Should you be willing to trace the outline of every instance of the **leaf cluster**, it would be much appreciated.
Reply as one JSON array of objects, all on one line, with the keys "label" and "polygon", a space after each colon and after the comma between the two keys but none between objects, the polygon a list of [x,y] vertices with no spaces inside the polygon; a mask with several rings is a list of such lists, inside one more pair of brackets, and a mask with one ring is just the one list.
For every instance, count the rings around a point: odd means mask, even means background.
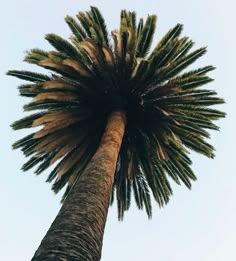
[{"label": "leaf cluster", "polygon": [[182,183],[191,189],[191,182],[197,178],[191,168],[190,149],[211,158],[214,158],[214,148],[205,140],[210,137],[208,130],[219,130],[214,121],[226,115],[212,106],[225,102],[214,91],[201,88],[213,80],[206,74],[215,69],[212,65],[192,70],[185,70],[206,52],[206,48],[201,48],[191,51],[194,43],[187,37],[181,37],[183,26],[178,24],[165,35],[150,53],[150,48],[153,38],[157,20],[155,15],[149,15],[145,22],[142,18],[137,22],[136,13],[122,10],[119,30],[112,31],[110,39],[107,31],[104,19],[96,7],[91,7],[90,11],[84,13],[79,12],[75,18],[67,16],[65,20],[72,32],[70,42],[55,34],[47,34],[45,38],[52,45],[53,50],[48,52],[37,48],[29,50],[24,61],[44,68],[50,72],[44,75],[35,72],[12,70],[8,74],[29,82],[19,87],[20,94],[32,100],[23,107],[27,111],[32,111],[31,115],[13,123],[12,128],[17,129],[30,128],[38,126],[43,128],[17,141],[13,146],[15,149],[20,148],[29,159],[23,166],[24,172],[36,166],[35,174],[40,174],[50,166],[56,165],[46,180],[53,183],[52,189],[57,192],[66,185],[65,197],[75,182],[80,176],[98,147],[110,113],[116,110],[125,111],[127,118],[127,124],[117,164],[111,199],[111,204],[116,197],[118,204],[118,215],[121,220],[125,211],[129,209],[132,191],[139,209],[145,208],[149,217],[151,217],[151,193],[161,208],[169,201],[172,191],[169,180],[173,180],[178,184]]}]

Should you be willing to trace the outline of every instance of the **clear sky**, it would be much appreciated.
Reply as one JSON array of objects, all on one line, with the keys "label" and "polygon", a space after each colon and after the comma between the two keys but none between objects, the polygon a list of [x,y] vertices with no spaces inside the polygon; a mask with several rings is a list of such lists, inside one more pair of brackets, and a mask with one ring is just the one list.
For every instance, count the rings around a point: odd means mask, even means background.
[{"label": "clear sky", "polygon": [[116,207],[110,208],[105,234],[102,261],[134,260],[165,261],[236,261],[236,178],[233,149],[236,145],[234,134],[236,127],[236,117],[235,106],[236,102],[235,69],[236,54],[235,49],[236,36],[235,1],[231,0],[200,0],[196,1],[182,0],[148,0],[144,1],[124,0],[117,1],[105,0],[89,0],[85,1],[73,0],[43,0],[39,1],[25,0],[16,1],[8,0],[1,4],[0,24],[1,28],[1,57],[0,64],[1,86],[1,140],[0,144],[1,180],[0,196],[1,200],[0,229],[0,260],[7,261],[25,261],[30,259],[60,208],[60,195],[55,195],[50,189],[50,184],[45,183],[47,172],[36,178],[32,171],[22,174],[21,167],[25,160],[21,152],[11,150],[12,143],[25,135],[26,131],[13,132],[9,126],[14,121],[24,116],[22,108],[23,104],[29,100],[18,97],[17,85],[22,84],[20,80],[5,76],[5,72],[10,69],[37,69],[22,62],[26,50],[35,47],[47,49],[49,46],[43,38],[45,34],[53,32],[65,37],[69,36],[70,32],[63,19],[67,14],[74,15],[79,11],[87,11],[90,5],[98,6],[102,12],[110,30],[119,27],[119,14],[121,9],[135,10],[139,16],[146,17],[147,14],[158,14],[158,24],[154,42],[158,40],[168,29],[178,23],[184,23],[184,35],[190,36],[196,43],[196,47],[208,46],[208,53],[195,66],[212,64],[218,68],[211,75],[216,80],[207,87],[215,90],[228,102],[220,108],[228,113],[227,118],[218,122],[221,127],[221,132],[213,133],[211,143],[215,145],[216,151],[216,158],[212,160],[193,154],[193,168],[199,180],[193,184],[192,191],[188,191],[184,186],[173,185],[174,195],[169,204],[164,209],[160,209],[154,204],[153,209],[154,213],[151,221],[148,220],[145,213],[137,210],[134,203],[122,222],[117,221]]}]

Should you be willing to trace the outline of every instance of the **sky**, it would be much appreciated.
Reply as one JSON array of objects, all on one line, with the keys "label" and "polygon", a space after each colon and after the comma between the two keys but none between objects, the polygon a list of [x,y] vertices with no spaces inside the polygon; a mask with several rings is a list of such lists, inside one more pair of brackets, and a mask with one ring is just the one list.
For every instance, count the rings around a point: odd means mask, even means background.
[{"label": "sky", "polygon": [[85,1],[67,0],[34,1],[26,0],[17,1],[9,0],[1,4],[0,16],[1,36],[1,58],[0,62],[1,92],[2,97],[0,105],[1,117],[1,140],[0,144],[1,184],[0,194],[1,202],[0,227],[0,260],[9,261],[23,261],[30,260],[60,208],[60,200],[61,194],[55,195],[45,181],[48,172],[36,177],[31,170],[26,173],[21,172],[21,167],[26,160],[20,151],[13,151],[11,147],[12,143],[27,134],[26,130],[14,132],[9,126],[12,122],[26,115],[21,107],[29,100],[19,97],[17,87],[22,81],[4,75],[10,69],[40,70],[22,62],[25,52],[30,49],[36,47],[43,49],[48,49],[50,45],[43,39],[46,33],[56,33],[66,38],[71,34],[63,19],[67,15],[74,15],[79,11],[88,10],[91,5],[97,6],[103,14],[109,30],[119,28],[119,15],[121,9],[135,10],[139,17],[145,17],[149,14],[158,14],[158,23],[154,43],[158,41],[162,35],[177,23],[184,23],[183,35],[189,36],[196,43],[196,47],[208,46],[208,53],[196,63],[196,67],[211,64],[218,68],[210,75],[216,80],[207,87],[216,90],[220,96],[226,100],[226,104],[219,108],[227,113],[227,117],[217,123],[221,128],[220,132],[212,133],[211,142],[216,149],[216,156],[214,161],[192,153],[193,168],[198,180],[194,183],[191,192],[183,186],[173,185],[174,194],[166,208],[160,209],[154,202],[152,219],[148,220],[145,212],[138,211],[134,202],[122,223],[117,220],[116,206],[110,208],[103,242],[102,261],[134,260],[165,261],[236,261],[236,255],[236,188],[236,178],[233,149],[236,145],[236,140],[233,135],[236,127],[236,119],[235,106],[236,102],[235,79],[235,63],[236,57],[235,46],[236,38],[235,1],[231,0],[218,1],[212,0],[200,0],[196,1],[182,0],[171,1],[165,0],[128,1],[90,0]]}]

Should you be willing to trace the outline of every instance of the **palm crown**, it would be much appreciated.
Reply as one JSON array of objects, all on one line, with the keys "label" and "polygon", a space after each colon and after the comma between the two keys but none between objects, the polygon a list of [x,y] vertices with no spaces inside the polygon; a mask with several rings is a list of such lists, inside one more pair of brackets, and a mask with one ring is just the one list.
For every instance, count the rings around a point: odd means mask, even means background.
[{"label": "palm crown", "polygon": [[27,111],[36,111],[35,113],[14,123],[13,128],[18,129],[43,126],[41,129],[16,142],[13,148],[21,148],[25,155],[31,157],[23,166],[23,171],[38,165],[35,173],[40,174],[55,162],[55,167],[47,178],[48,182],[54,181],[53,189],[56,193],[66,185],[65,197],[74,183],[78,179],[96,151],[105,128],[108,116],[114,111],[124,111],[127,118],[126,128],[118,158],[111,198],[111,204],[116,194],[119,217],[122,218],[125,210],[129,209],[132,189],[138,208],[145,208],[149,217],[151,216],[151,208],[150,189],[160,207],[167,203],[172,192],[169,180],[170,176],[178,185],[182,182],[190,189],[191,181],[196,179],[191,167],[191,161],[188,155],[190,149],[209,157],[213,158],[213,147],[205,141],[209,136],[207,129],[219,129],[212,121],[224,117],[224,113],[208,106],[224,103],[222,99],[217,97],[215,91],[198,88],[213,80],[206,75],[215,68],[208,66],[185,72],[186,68],[206,52],[206,47],[191,51],[193,43],[188,37],[181,37],[182,25],[178,24],[163,37],[150,54],[149,53],[156,25],[156,15],[149,15],[144,23],[142,18],[136,24],[136,13],[123,10],[121,16],[120,29],[112,31],[110,39],[102,16],[97,8],[91,7],[90,11],[85,13],[79,12],[76,20],[68,15],[65,20],[73,33],[70,42],[54,34],[46,34],[46,39],[54,47],[54,51],[45,51],[38,49],[33,49],[26,54],[25,61],[38,65],[51,71],[48,75],[33,72],[12,70],[8,74],[30,82],[19,87],[21,96],[32,97],[33,101],[23,107]]}]

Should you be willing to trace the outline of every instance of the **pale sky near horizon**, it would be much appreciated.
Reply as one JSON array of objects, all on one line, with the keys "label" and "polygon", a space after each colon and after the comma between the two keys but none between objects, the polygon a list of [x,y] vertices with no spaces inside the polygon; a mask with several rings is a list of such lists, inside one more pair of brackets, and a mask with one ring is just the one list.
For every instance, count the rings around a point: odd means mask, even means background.
[{"label": "pale sky near horizon", "polygon": [[91,5],[97,6],[102,13],[110,30],[119,27],[119,15],[121,9],[135,10],[139,17],[145,17],[149,14],[158,14],[158,23],[154,43],[158,41],[162,35],[177,23],[184,23],[183,35],[190,36],[196,43],[196,47],[208,46],[208,53],[195,64],[201,66],[212,64],[218,68],[210,75],[216,80],[207,87],[216,90],[220,96],[226,100],[226,104],[219,107],[227,113],[227,118],[217,122],[222,131],[212,133],[211,143],[216,147],[216,158],[212,160],[193,154],[193,168],[198,178],[190,192],[183,186],[173,185],[174,195],[167,206],[161,210],[154,202],[152,220],[148,220],[145,212],[139,211],[133,203],[123,222],[118,222],[117,217],[116,206],[110,208],[105,234],[102,261],[134,260],[139,261],[147,260],[152,261],[236,261],[236,177],[233,150],[236,144],[233,134],[236,126],[236,117],[235,106],[236,102],[235,79],[235,64],[236,22],[235,15],[236,5],[233,0],[218,1],[212,0],[202,0],[194,1],[182,0],[170,1],[166,0],[126,1],[90,0],[84,1],[66,0],[35,1],[25,0],[17,1],[9,0],[1,4],[0,24],[1,28],[1,58],[0,65],[1,85],[3,97],[0,104],[1,112],[1,144],[0,148],[1,176],[1,187],[0,192],[1,204],[0,227],[0,261],[23,261],[30,260],[57,213],[60,207],[60,195],[55,195],[50,189],[50,184],[45,183],[47,172],[37,177],[30,171],[23,173],[20,168],[26,160],[20,151],[12,151],[11,144],[25,135],[27,131],[20,131],[14,132],[9,126],[12,122],[24,116],[22,105],[29,101],[19,97],[17,87],[23,81],[5,76],[8,69],[21,69],[38,70],[38,68],[25,64],[22,60],[26,50],[36,47],[45,49],[50,47],[44,39],[44,34],[54,32],[66,38],[71,34],[64,21],[65,15],[74,15],[79,11],[88,10]]}]

